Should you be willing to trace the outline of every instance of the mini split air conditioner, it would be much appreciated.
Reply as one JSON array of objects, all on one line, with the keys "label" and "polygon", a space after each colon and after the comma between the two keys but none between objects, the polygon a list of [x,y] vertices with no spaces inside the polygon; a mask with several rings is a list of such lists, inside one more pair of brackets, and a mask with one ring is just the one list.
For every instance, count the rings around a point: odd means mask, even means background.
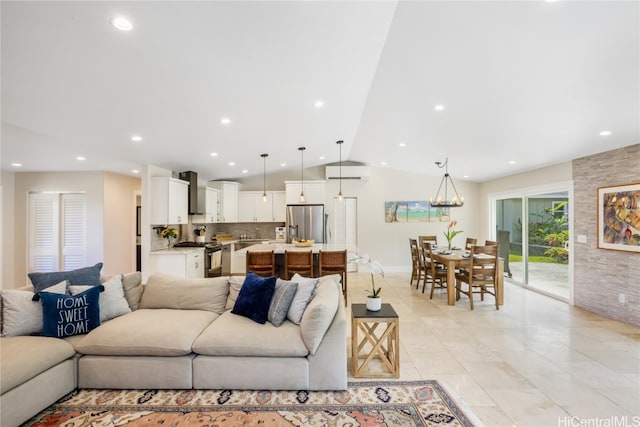
[{"label": "mini split air conditioner", "polygon": [[370,171],[368,167],[364,166],[342,166],[341,175],[340,177],[340,166],[326,166],[325,170],[326,180],[340,179],[347,180],[349,179],[354,180],[368,180],[370,175]]}]

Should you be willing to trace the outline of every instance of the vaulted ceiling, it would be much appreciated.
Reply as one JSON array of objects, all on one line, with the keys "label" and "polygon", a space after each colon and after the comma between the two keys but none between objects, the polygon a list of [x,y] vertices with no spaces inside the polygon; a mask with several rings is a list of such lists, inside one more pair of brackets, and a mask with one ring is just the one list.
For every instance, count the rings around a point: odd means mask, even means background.
[{"label": "vaulted ceiling", "polygon": [[[2,2],[2,132],[1,169],[16,171],[103,170],[127,174],[147,163],[175,170],[195,170],[205,179],[230,179],[262,174],[262,153],[268,153],[268,170],[300,169],[300,146],[305,146],[304,166],[315,166],[338,161],[337,140],[344,140],[341,159],[434,175],[442,174],[433,163],[449,157],[449,170],[454,176],[482,181],[640,142],[640,6],[635,1],[539,1],[413,1],[99,2]],[[120,32],[110,24],[115,16],[128,17],[134,28]]]}]

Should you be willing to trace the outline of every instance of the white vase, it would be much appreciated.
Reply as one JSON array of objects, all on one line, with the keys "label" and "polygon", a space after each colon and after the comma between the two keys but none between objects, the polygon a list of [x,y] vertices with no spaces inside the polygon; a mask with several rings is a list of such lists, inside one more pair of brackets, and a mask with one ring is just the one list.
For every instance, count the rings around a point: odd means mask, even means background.
[{"label": "white vase", "polygon": [[379,311],[381,308],[382,301],[380,297],[367,297],[366,303],[366,307],[368,311]]}]

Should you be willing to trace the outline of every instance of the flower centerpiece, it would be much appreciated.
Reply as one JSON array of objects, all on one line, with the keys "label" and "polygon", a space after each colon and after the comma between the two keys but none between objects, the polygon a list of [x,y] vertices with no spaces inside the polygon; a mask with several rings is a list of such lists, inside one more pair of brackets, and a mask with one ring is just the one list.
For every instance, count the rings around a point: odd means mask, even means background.
[{"label": "flower centerpiece", "polygon": [[454,230],[454,228],[457,224],[457,220],[452,220],[449,224],[447,228],[447,232],[444,233],[446,240],[447,238],[448,244],[448,250],[452,250],[452,239],[457,235],[463,232],[462,230]]},{"label": "flower centerpiece", "polygon": [[175,228],[171,227],[165,227],[159,232],[162,237],[167,239],[168,248],[171,248],[172,240],[178,237],[178,232]]}]

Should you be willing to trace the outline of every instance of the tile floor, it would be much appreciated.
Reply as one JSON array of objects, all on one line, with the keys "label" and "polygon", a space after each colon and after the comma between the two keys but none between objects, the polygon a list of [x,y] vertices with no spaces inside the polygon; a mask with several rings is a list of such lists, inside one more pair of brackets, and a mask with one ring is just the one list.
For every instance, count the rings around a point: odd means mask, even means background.
[{"label": "tile floor", "polygon": [[[424,294],[409,285],[409,273],[392,273],[376,279],[376,284],[383,284],[383,302],[392,304],[400,319],[400,346],[401,380],[435,379],[444,383],[465,402],[487,427],[500,426],[602,426],[607,425],[640,426],[640,329],[572,307],[565,303],[524,289],[505,280],[505,304],[497,311],[489,295],[484,302],[474,301],[476,310],[470,311],[467,299],[463,295],[455,307],[446,305],[446,291],[437,289],[433,299],[429,300],[429,287]],[[371,279],[369,273],[349,273],[349,303],[364,303]],[[349,362],[350,381],[354,380]]]}]

